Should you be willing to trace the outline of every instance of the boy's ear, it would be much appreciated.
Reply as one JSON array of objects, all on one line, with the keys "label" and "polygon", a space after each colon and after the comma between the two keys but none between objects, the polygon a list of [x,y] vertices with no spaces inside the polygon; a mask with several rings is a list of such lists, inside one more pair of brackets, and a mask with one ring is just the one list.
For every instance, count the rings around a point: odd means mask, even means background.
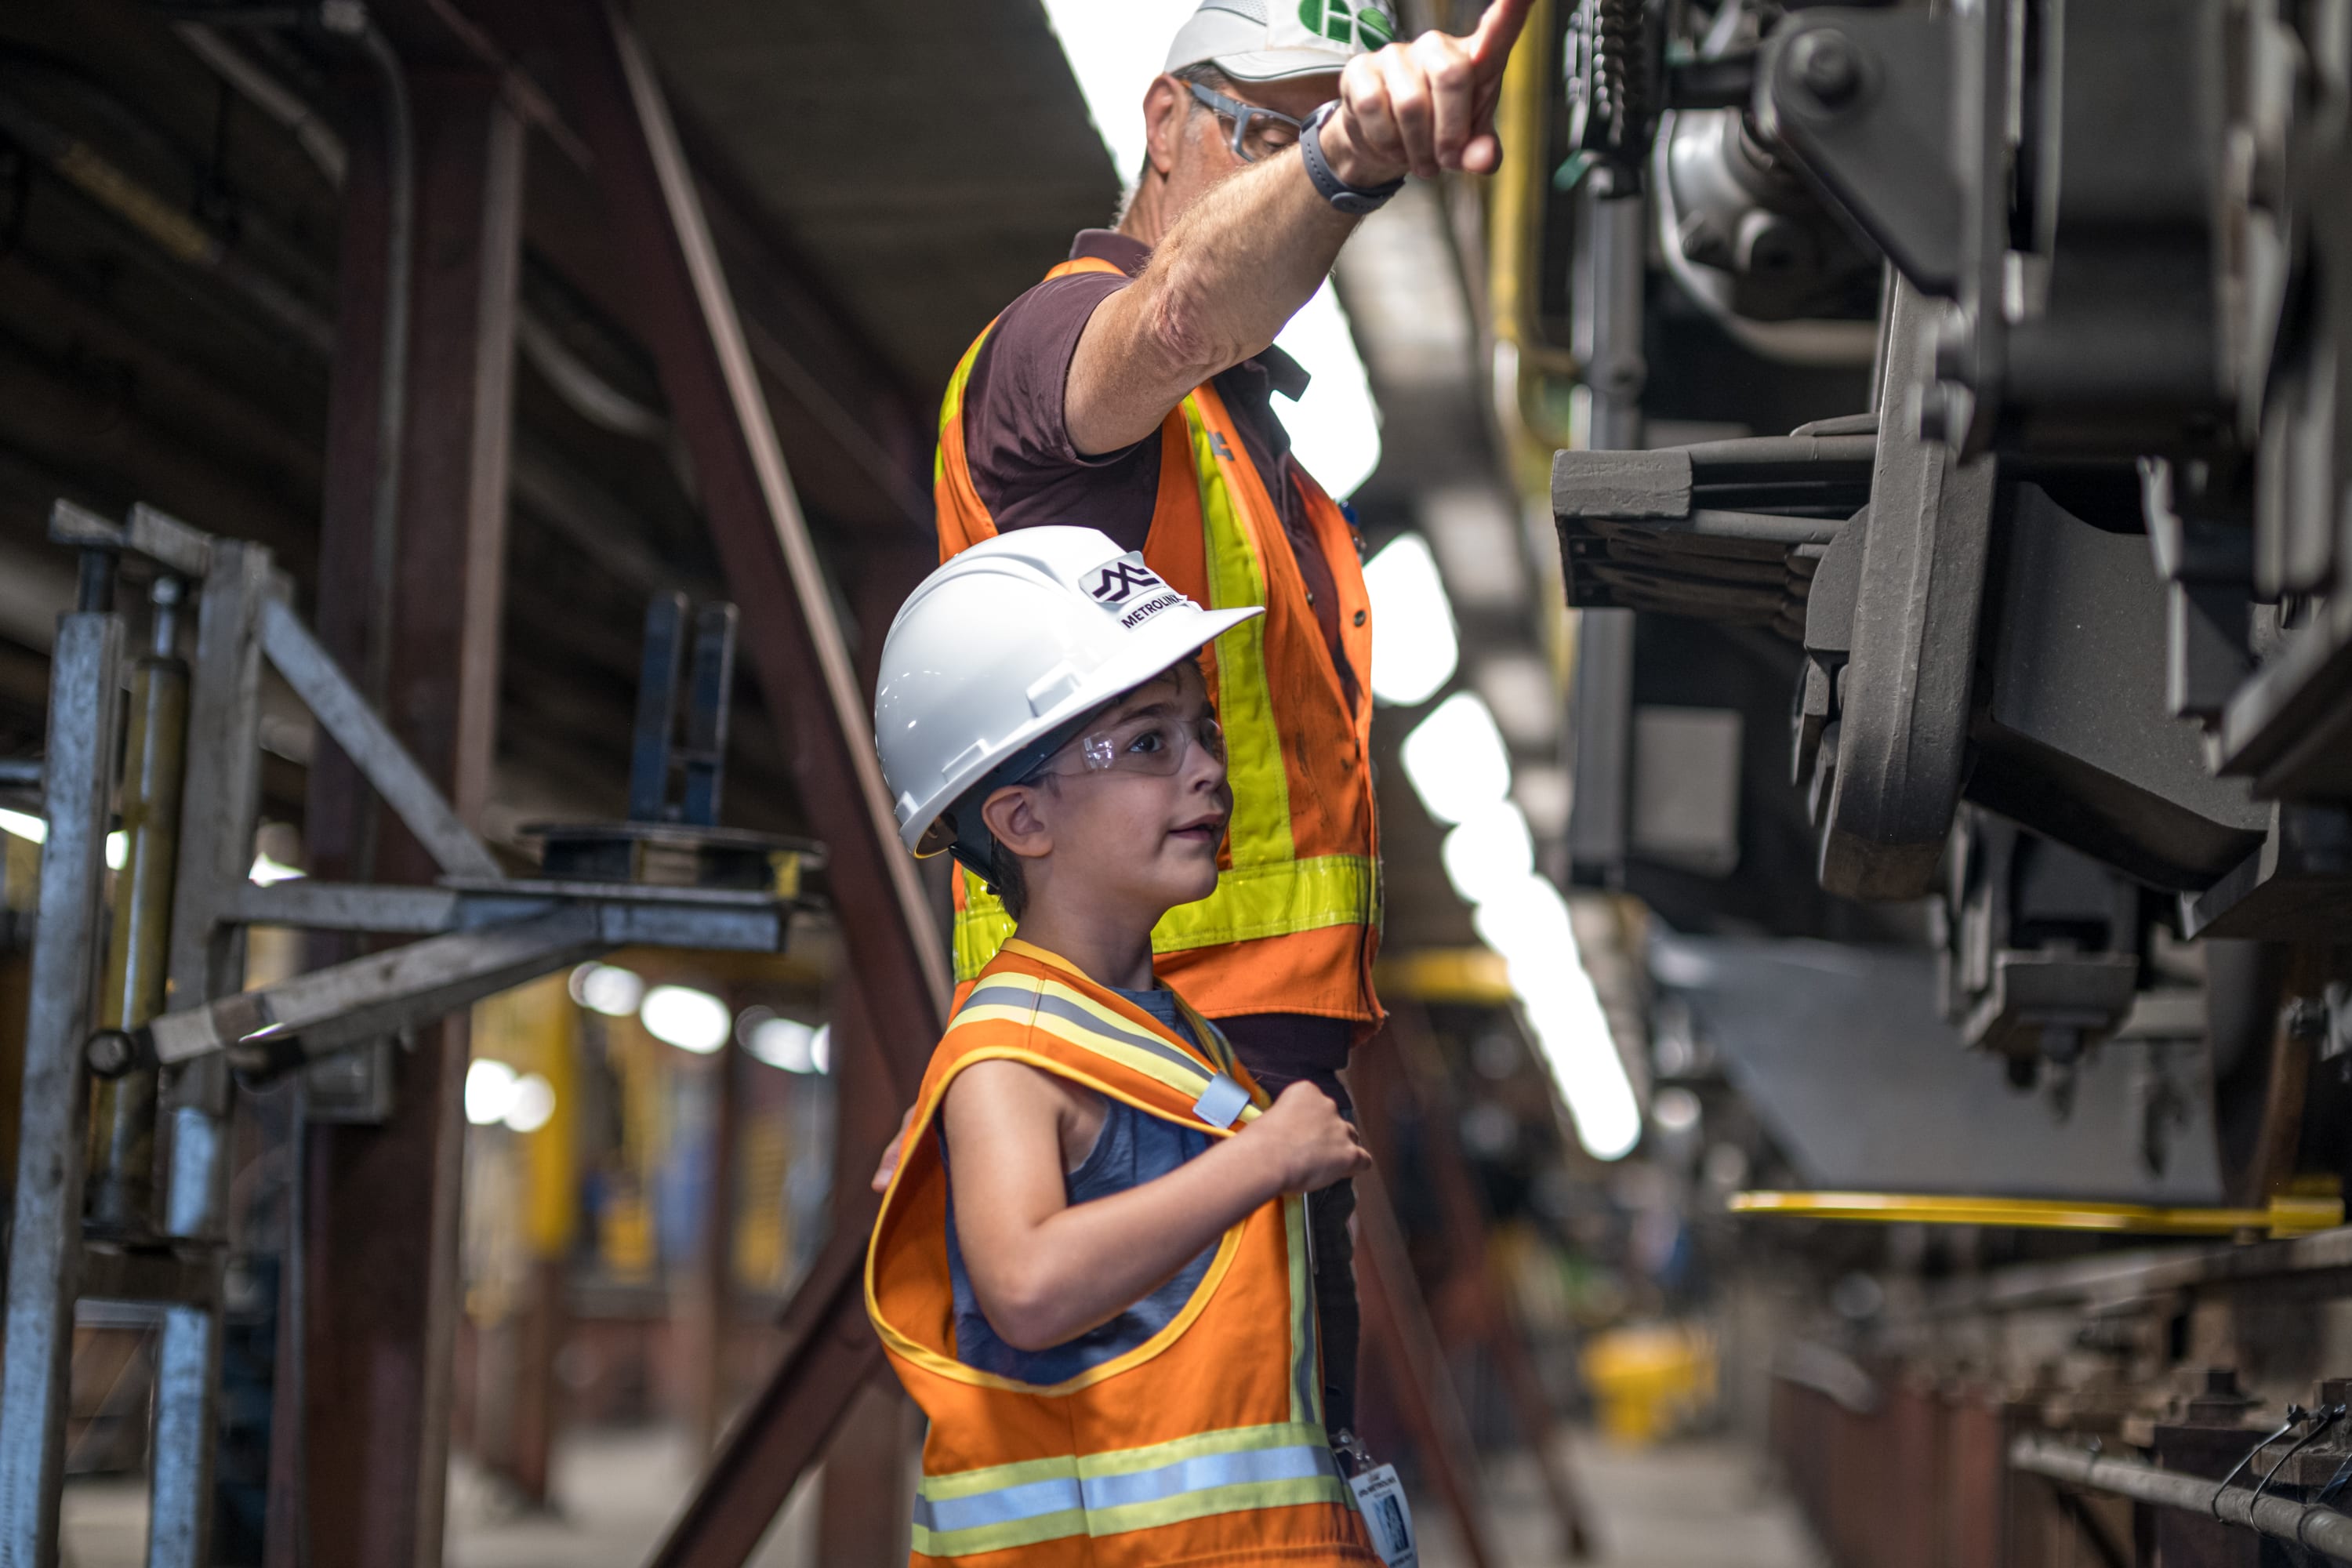
[{"label": "boy's ear", "polygon": [[1051,831],[1040,810],[1039,789],[1027,785],[1007,785],[992,793],[983,804],[981,816],[990,831],[1010,852],[1028,859],[1042,857],[1051,851]]}]

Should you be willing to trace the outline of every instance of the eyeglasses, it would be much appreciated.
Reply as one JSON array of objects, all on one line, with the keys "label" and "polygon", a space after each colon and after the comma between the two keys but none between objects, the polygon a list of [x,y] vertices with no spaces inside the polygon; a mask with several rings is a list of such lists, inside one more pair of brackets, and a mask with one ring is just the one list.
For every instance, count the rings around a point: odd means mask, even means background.
[{"label": "eyeglasses", "polygon": [[1244,163],[1255,163],[1297,145],[1306,122],[1267,109],[1246,104],[1195,82],[1190,86],[1193,98],[1232,128],[1228,142],[1231,151]]},{"label": "eyeglasses", "polygon": [[1082,773],[1119,772],[1170,777],[1181,771],[1195,745],[1222,764],[1226,755],[1221,725],[1213,714],[1190,721],[1167,714],[1147,714],[1078,738],[1066,750],[1074,752],[1082,762],[1079,768],[1048,767],[1033,776],[1075,776]]}]

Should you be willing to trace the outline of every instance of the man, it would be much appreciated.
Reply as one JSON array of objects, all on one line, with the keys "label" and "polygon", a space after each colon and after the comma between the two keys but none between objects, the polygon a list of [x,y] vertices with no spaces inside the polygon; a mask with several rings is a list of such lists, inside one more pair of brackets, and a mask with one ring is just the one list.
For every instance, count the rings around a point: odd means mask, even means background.
[{"label": "man", "polygon": [[[1467,38],[1434,33],[1401,44],[1381,0],[1203,0],[1144,96],[1148,157],[1117,229],[1081,232],[1068,260],[1007,308],[957,367],[942,409],[937,492],[942,560],[1002,531],[1048,522],[1099,528],[1150,568],[1100,584],[1096,596],[1113,605],[1160,579],[1216,610],[1262,605],[1265,615],[1219,637],[1205,658],[1223,722],[1235,804],[1217,894],[1172,911],[1153,931],[1159,973],[1221,1026],[1269,1094],[1310,1080],[1347,1108],[1338,1072],[1382,1017],[1370,979],[1379,920],[1367,680],[1371,631],[1356,536],[1344,514],[1293,459],[1271,395],[1299,395],[1307,376],[1272,341],[1320,286],[1354,226],[1412,174],[1491,172],[1501,154],[1490,125],[1504,66],[1530,0],[1496,0]],[[1358,1330],[1349,1232],[1353,1189],[1345,1183],[1315,1195],[1312,1224],[1331,1431],[1351,1428]],[[960,982],[977,974],[1009,934],[1012,921],[978,876],[959,878],[956,957]]]}]

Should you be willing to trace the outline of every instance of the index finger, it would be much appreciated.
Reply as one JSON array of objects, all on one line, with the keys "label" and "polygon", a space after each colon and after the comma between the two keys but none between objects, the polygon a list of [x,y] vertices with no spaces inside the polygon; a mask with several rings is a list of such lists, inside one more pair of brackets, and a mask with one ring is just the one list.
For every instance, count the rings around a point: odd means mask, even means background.
[{"label": "index finger", "polygon": [[1498,78],[1523,28],[1535,0],[1492,0],[1469,39],[1475,74],[1483,81]]}]

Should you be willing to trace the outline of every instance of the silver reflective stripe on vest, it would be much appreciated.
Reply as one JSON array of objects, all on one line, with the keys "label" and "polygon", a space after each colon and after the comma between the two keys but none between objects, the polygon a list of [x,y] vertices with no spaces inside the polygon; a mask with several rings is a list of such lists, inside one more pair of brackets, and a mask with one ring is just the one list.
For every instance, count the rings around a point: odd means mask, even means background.
[{"label": "silver reflective stripe on vest", "polygon": [[1026,1483],[959,1498],[934,1500],[918,1496],[914,1507],[914,1523],[926,1530],[945,1532],[1020,1521],[1056,1512],[1076,1510],[1085,1506],[1080,1481],[1073,1477]]},{"label": "silver reflective stripe on vest", "polygon": [[1319,1427],[1291,1426],[1208,1433],[1157,1447],[1003,1467],[1010,1485],[973,1490],[971,1482],[990,1475],[985,1471],[924,1478],[913,1510],[914,1548],[922,1556],[956,1557],[1076,1537],[1113,1535],[1213,1514],[1318,1502],[1347,1504],[1346,1484]]}]

